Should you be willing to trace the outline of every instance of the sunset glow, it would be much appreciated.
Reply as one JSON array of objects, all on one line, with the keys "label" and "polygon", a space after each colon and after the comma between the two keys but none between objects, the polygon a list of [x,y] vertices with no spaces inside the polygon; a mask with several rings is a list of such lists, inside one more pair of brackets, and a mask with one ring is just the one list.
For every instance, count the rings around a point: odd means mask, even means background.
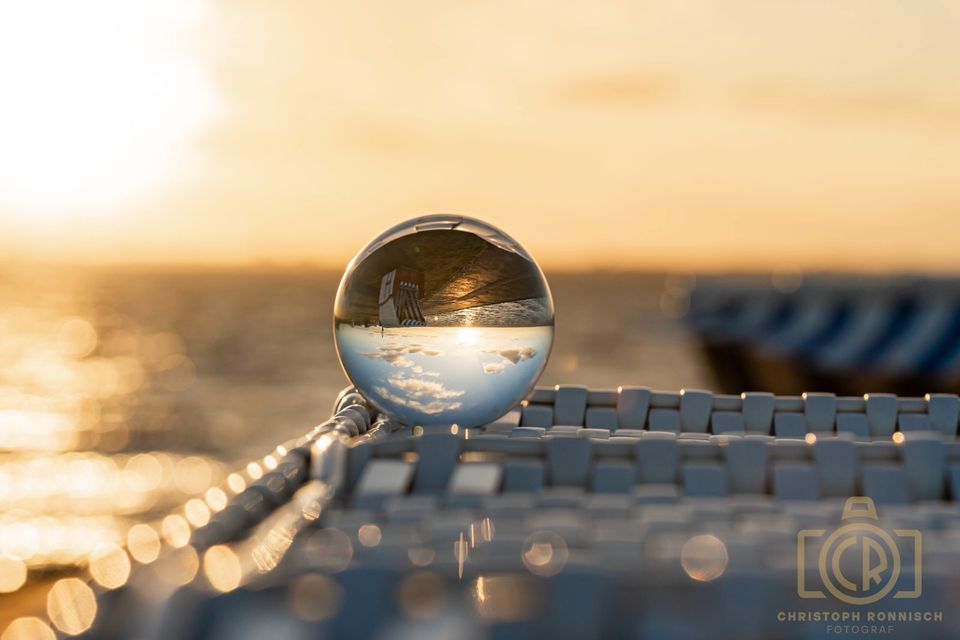
[{"label": "sunset glow", "polygon": [[206,3],[201,0],[180,0],[145,5],[115,0],[81,3],[42,1],[6,4],[0,11],[0,207],[26,220],[58,218],[97,207],[114,206],[172,181],[184,166],[188,142],[213,114],[216,102],[210,83],[185,44],[202,19]]},{"label": "sunset glow", "polygon": [[0,259],[109,263],[308,264],[339,270],[374,234],[412,216],[441,212],[474,215],[506,230],[524,244],[546,269],[645,268],[694,271],[736,269],[960,270],[953,239],[960,219],[960,70],[959,11],[950,2],[910,6],[891,0],[870,3],[870,29],[863,29],[862,7],[831,3],[741,4],[722,11],[708,1],[625,4],[575,3],[560,11],[554,3],[425,5],[422,14],[386,0],[366,5],[242,3],[184,0],[146,5],[115,0],[82,3],[39,1],[0,7]]}]

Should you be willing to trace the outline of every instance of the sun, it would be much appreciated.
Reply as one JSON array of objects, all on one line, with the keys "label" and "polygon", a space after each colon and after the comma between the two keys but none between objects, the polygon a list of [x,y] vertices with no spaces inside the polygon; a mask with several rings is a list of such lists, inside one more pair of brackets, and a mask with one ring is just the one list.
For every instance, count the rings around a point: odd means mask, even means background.
[{"label": "sun", "polygon": [[462,328],[457,331],[456,339],[456,343],[462,345],[475,345],[478,340],[478,330],[473,328]]},{"label": "sun", "polygon": [[84,2],[34,1],[3,3],[0,14],[0,211],[18,213],[24,218],[45,217],[114,204],[135,197],[177,175],[185,163],[183,155],[192,138],[206,125],[216,110],[215,94],[198,59],[182,44],[201,23],[207,8],[204,1],[177,0],[149,3],[108,0]]}]

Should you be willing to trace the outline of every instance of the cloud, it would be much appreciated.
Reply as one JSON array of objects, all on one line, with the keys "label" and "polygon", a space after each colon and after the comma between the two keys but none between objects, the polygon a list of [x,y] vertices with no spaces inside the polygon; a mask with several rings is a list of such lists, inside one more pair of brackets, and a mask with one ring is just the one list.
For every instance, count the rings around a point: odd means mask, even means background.
[{"label": "cloud", "polygon": [[509,360],[512,364],[516,364],[521,361],[531,359],[535,356],[537,352],[534,348],[528,346],[526,347],[513,347],[497,350],[490,350],[489,352],[496,353],[507,360]]},{"label": "cloud", "polygon": [[424,370],[422,366],[417,365],[410,368],[411,373],[419,376],[428,377],[439,377],[441,373],[434,371],[428,371]]},{"label": "cloud", "polygon": [[398,376],[389,377],[388,384],[401,393],[396,393],[385,386],[375,386],[374,391],[384,399],[389,402],[416,410],[429,415],[433,415],[462,407],[462,402],[456,399],[464,395],[466,391],[446,389],[442,383],[418,378]]},{"label": "cloud", "polygon": [[455,390],[447,390],[442,383],[434,381],[423,380],[418,378],[408,378],[397,376],[389,378],[389,383],[396,388],[415,397],[428,397],[436,399],[447,399],[459,397],[464,395],[465,391]]},{"label": "cloud", "polygon": [[420,344],[405,345],[397,343],[393,343],[379,347],[376,352],[361,352],[360,355],[369,359],[375,360],[379,360],[391,363],[394,367],[403,368],[414,367],[415,363],[408,358],[404,357],[405,354],[411,354],[418,353],[429,356],[437,356],[442,355],[442,352],[437,350],[425,350]]},{"label": "cloud", "polygon": [[501,372],[509,365],[515,365],[522,361],[532,359],[538,352],[532,347],[527,346],[525,347],[511,347],[500,349],[486,349],[482,352],[498,355],[503,359],[497,362],[484,364],[483,369],[486,374],[496,374]]}]

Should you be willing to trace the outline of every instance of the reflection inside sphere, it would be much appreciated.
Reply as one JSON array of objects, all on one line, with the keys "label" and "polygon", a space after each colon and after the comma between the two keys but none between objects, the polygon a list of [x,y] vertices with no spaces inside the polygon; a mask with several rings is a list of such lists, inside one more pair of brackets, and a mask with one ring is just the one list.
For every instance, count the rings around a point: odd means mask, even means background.
[{"label": "reflection inside sphere", "polygon": [[547,361],[553,338],[553,303],[545,278],[534,261],[520,245],[497,229],[480,221],[466,217],[441,215],[415,219],[392,228],[368,244],[349,265],[339,288],[335,305],[335,334],[338,353],[348,376],[371,404],[404,424],[457,424],[463,427],[482,425],[498,418],[522,400],[533,387]]}]

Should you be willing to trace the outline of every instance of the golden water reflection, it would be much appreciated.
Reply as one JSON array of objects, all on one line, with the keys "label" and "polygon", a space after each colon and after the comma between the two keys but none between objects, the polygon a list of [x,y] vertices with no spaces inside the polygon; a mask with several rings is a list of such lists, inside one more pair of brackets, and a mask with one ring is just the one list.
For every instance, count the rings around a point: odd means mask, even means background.
[{"label": "golden water reflection", "polygon": [[144,524],[136,524],[129,530],[127,538],[128,548],[132,557],[140,563],[147,564],[152,562],[158,558],[161,546],[159,536],[151,526]]},{"label": "golden water reflection", "polygon": [[225,545],[216,545],[206,551],[203,558],[204,573],[211,585],[218,591],[227,592],[234,590],[239,586],[242,576],[242,570],[240,561],[235,552]]},{"label": "golden water reflection", "polygon": [[173,588],[189,583],[197,574],[200,563],[198,554],[192,546],[186,546],[166,555],[163,560],[152,565],[156,576],[163,582]]},{"label": "golden water reflection", "polygon": [[218,487],[212,487],[205,492],[205,499],[207,504],[213,512],[218,512],[224,509],[227,504],[227,497],[225,492]]},{"label": "golden water reflection", "polygon": [[[160,531],[171,546],[185,545],[192,528],[209,521],[211,511],[225,507],[226,494],[215,486],[224,479],[224,465],[217,459],[190,450],[197,444],[178,435],[174,399],[189,391],[197,381],[196,368],[181,336],[166,329],[148,327],[143,320],[118,311],[123,305],[68,270],[0,268],[0,630],[4,638],[44,637],[44,623],[24,614],[40,612],[44,595],[53,624],[64,633],[79,633],[90,624],[95,606],[86,579],[108,589],[122,586],[129,578],[133,562],[150,563],[161,553]],[[59,578],[50,589],[24,590],[32,582]],[[178,509],[177,522],[159,522],[160,515]],[[17,600],[4,600],[22,589],[27,595]]]},{"label": "golden water reflection", "polygon": [[69,635],[77,635],[87,630],[91,626],[96,615],[97,603],[92,589],[82,581],[76,578],[65,578],[60,580],[50,589],[47,599],[47,614],[55,626],[60,630]]},{"label": "golden water reflection", "polygon": [[12,621],[0,637],[0,640],[56,640],[56,635],[47,623],[36,617],[21,617]]},{"label": "golden water reflection", "polygon": [[89,570],[91,575],[96,582],[107,589],[114,589],[124,585],[128,580],[131,570],[131,565],[128,554],[121,548],[114,544],[107,543],[100,545],[91,555],[89,563]]},{"label": "golden water reflection", "polygon": [[0,593],[9,593],[18,590],[26,582],[27,576],[27,571],[25,563],[22,560],[0,557]]},{"label": "golden water reflection", "polygon": [[161,532],[164,539],[169,545],[175,548],[180,548],[185,546],[189,541],[191,533],[190,526],[184,518],[178,515],[171,514],[164,518],[161,525]]}]

